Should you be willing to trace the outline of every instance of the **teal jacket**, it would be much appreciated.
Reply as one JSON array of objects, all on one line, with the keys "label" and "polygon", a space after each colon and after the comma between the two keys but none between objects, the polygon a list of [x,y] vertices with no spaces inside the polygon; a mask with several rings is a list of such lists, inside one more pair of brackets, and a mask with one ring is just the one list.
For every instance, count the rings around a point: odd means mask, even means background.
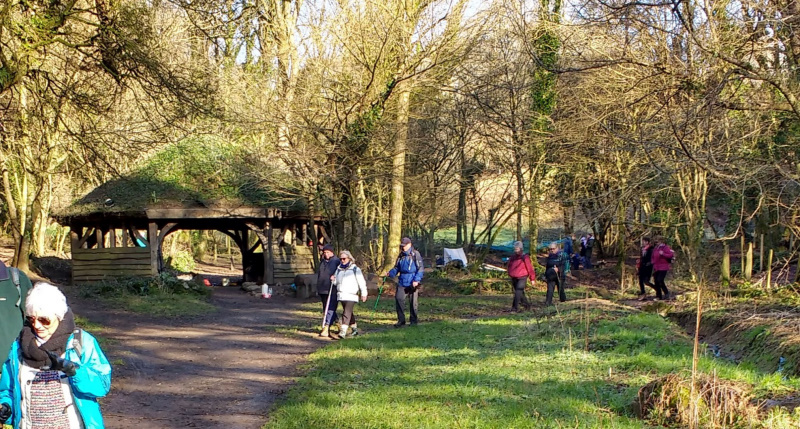
[{"label": "teal jacket", "polygon": [[[75,362],[80,365],[75,376],[68,378],[76,406],[86,429],[96,429],[105,428],[97,398],[103,397],[109,392],[111,381],[111,366],[94,337],[83,330],[81,337],[81,356],[75,351],[73,340],[74,334],[68,338],[65,359]],[[19,384],[19,367],[21,363],[21,352],[19,346],[19,341],[15,341],[3,366],[2,376],[0,378],[0,404],[7,404],[11,406],[12,412],[11,422],[4,422],[10,424],[16,429],[20,428],[21,400],[21,392]]]}]

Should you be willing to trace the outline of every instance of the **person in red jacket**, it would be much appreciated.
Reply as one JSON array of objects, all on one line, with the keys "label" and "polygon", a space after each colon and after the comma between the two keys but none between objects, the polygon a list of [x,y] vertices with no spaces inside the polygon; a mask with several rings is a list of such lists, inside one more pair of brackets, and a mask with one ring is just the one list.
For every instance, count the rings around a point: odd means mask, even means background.
[{"label": "person in red jacket", "polygon": [[665,279],[674,255],[674,251],[666,244],[663,235],[654,237],[655,246],[652,253],[652,261],[656,294],[658,299],[669,299],[669,292],[666,286]]},{"label": "person in red jacket", "polygon": [[515,241],[513,245],[514,249],[514,254],[509,258],[508,265],[508,273],[511,278],[512,287],[514,294],[512,305],[512,311],[519,311],[520,302],[526,310],[530,308],[530,304],[525,295],[524,290],[529,277],[532,284],[535,285],[536,275],[529,255],[523,252],[523,243],[520,241]]}]

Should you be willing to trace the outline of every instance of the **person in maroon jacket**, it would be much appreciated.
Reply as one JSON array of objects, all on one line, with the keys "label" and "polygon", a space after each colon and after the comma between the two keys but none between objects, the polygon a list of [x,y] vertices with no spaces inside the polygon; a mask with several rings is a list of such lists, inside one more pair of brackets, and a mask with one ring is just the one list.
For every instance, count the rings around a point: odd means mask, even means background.
[{"label": "person in maroon jacket", "polygon": [[663,236],[654,236],[655,247],[653,248],[652,257],[653,273],[657,298],[655,299],[669,299],[669,292],[665,283],[665,279],[674,255],[673,250],[666,244]]},{"label": "person in maroon jacket", "polygon": [[513,245],[514,249],[514,254],[509,258],[508,265],[508,273],[511,278],[512,287],[514,294],[512,305],[512,311],[519,311],[520,302],[526,310],[530,308],[530,304],[525,295],[524,291],[528,277],[535,286],[536,275],[529,255],[523,252],[523,243],[520,241],[515,241]]}]

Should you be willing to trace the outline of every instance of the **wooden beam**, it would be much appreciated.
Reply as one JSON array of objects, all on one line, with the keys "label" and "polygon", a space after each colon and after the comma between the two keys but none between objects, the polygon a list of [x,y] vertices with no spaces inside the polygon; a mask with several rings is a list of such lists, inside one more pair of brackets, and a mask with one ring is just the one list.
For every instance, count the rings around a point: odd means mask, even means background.
[{"label": "wooden beam", "polygon": [[168,220],[195,219],[228,219],[232,218],[251,219],[267,219],[270,214],[276,215],[275,209],[255,208],[243,207],[241,208],[192,208],[170,209],[149,209],[145,211],[149,219]]},{"label": "wooden beam", "polygon": [[158,235],[158,225],[154,222],[150,222],[148,225],[148,234],[150,254],[150,265],[151,267],[150,274],[154,276],[159,274],[160,258]]},{"label": "wooden beam", "polygon": [[137,242],[141,241],[145,247],[149,247],[152,239],[148,228],[148,237],[146,238],[142,236],[136,228],[132,226],[128,228],[128,233],[129,233],[134,247],[140,247]]},{"label": "wooden beam", "polygon": [[118,247],[117,246],[117,234],[116,229],[111,228],[113,229],[110,229],[109,242],[109,247],[114,248]]},{"label": "wooden beam", "polygon": [[87,230],[84,234],[83,228],[81,226],[79,234],[77,235],[85,234],[81,237],[76,247],[77,248],[81,248],[85,245],[86,245],[91,236],[92,238],[95,230],[87,228]]},{"label": "wooden beam", "polygon": [[97,247],[100,248],[104,248],[104,235],[103,231],[99,228],[96,228],[95,231]]}]

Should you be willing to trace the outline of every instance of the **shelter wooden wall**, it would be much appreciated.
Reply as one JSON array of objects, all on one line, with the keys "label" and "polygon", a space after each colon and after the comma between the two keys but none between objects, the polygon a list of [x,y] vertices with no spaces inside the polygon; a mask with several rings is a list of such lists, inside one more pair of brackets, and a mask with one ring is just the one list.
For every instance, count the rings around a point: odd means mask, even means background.
[{"label": "shelter wooden wall", "polygon": [[314,273],[312,247],[304,245],[283,245],[277,247],[273,253],[274,257],[274,275],[276,283],[291,284],[294,280],[295,275],[299,274]]},{"label": "shelter wooden wall", "polygon": [[136,229],[129,227],[114,229],[86,228],[74,227],[71,232],[72,238],[71,242],[73,282],[87,282],[103,280],[110,277],[131,276],[144,276],[153,275],[152,252],[146,239],[140,235]]},{"label": "shelter wooden wall", "polygon": [[81,282],[98,281],[108,277],[129,276],[147,276],[152,275],[151,269],[150,248],[128,247],[126,248],[109,248],[73,249],[72,255],[73,271],[73,281]]}]

